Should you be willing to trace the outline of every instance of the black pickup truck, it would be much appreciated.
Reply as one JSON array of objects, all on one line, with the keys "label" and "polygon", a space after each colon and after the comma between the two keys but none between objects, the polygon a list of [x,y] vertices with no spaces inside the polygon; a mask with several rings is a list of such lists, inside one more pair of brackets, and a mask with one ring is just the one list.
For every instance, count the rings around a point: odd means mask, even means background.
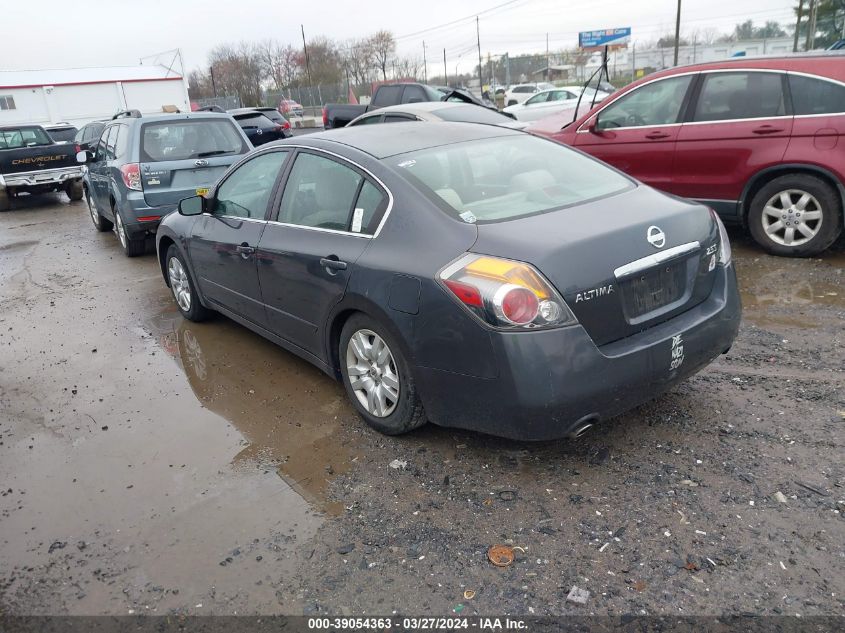
[{"label": "black pickup truck", "polygon": [[11,199],[22,193],[33,194],[58,191],[64,191],[71,200],[81,200],[83,193],[82,184],[83,168],[76,160],[77,146],[72,143],[56,143],[40,125],[0,125],[0,211],[8,210],[11,206]]},{"label": "black pickup truck", "polygon": [[494,105],[485,103],[480,100],[467,91],[448,88],[435,88],[421,83],[396,83],[378,85],[368,105],[340,104],[326,104],[322,110],[324,128],[329,129],[343,127],[362,114],[384,107],[401,104],[440,101],[459,101],[496,109]]}]

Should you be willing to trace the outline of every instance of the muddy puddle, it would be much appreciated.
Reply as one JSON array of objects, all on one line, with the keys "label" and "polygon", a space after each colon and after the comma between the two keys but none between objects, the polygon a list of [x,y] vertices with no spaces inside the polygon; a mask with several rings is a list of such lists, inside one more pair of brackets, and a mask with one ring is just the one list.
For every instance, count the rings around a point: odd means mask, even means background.
[{"label": "muddy puddle", "polygon": [[[830,253],[819,259],[794,259],[769,256],[753,245],[737,243],[733,250],[743,307],[743,318],[759,326],[776,325],[805,328],[817,327],[830,311],[835,316],[845,310],[845,253]],[[833,309],[823,311],[818,308]]]},{"label": "muddy puddle", "polygon": [[205,323],[192,323],[183,319],[172,305],[148,323],[158,345],[174,358],[184,373],[196,398],[203,407],[225,418],[242,434],[244,446],[233,459],[233,465],[241,469],[274,468],[287,484],[318,509],[333,515],[342,512],[342,503],[327,500],[327,486],[333,476],[347,471],[357,457],[355,449],[341,437],[341,421],[356,417],[341,385],[313,366],[222,316]]}]

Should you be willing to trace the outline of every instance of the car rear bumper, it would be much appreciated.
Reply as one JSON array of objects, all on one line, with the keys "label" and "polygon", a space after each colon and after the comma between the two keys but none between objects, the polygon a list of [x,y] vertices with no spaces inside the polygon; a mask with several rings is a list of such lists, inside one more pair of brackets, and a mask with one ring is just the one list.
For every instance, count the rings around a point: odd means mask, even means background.
[{"label": "car rear bumper", "polygon": [[8,188],[29,187],[47,185],[58,185],[67,183],[68,181],[81,179],[83,176],[83,169],[80,165],[79,167],[72,167],[4,174],[3,177],[3,184]]},{"label": "car rear bumper", "polygon": [[581,326],[534,332],[497,332],[490,335],[499,370],[498,378],[484,379],[423,367],[416,368],[415,377],[430,421],[445,426],[470,429],[519,440],[547,440],[568,436],[584,424],[597,422],[615,416],[653,398],[697,372],[731,347],[739,328],[741,309],[734,267],[721,268],[710,297],[687,312],[641,333],[598,348]]},{"label": "car rear bumper", "polygon": [[147,204],[141,191],[137,197],[134,191],[129,197],[126,205],[121,207],[126,232],[132,238],[141,238],[148,234],[155,234],[162,219],[167,215],[177,210],[178,204],[172,204],[154,207]]}]

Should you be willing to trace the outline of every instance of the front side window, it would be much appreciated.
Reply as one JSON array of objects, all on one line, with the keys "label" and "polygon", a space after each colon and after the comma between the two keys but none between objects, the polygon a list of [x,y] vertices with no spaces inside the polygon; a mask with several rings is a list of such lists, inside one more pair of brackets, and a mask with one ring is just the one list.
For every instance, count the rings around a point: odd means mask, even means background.
[{"label": "front side window", "polygon": [[383,211],[385,205],[381,191],[355,170],[334,160],[309,153],[301,153],[296,159],[286,183],[278,218],[280,222],[301,226],[359,233],[370,233],[375,229],[372,225]]},{"label": "front side window", "polygon": [[686,75],[667,78],[640,87],[624,95],[599,113],[596,127],[600,130],[618,128],[673,124],[679,121],[684,99],[694,75]]},{"label": "front side window", "polygon": [[399,155],[385,159],[404,177],[445,211],[466,222],[497,222],[556,210],[623,191],[635,186],[626,177],[596,161],[551,141],[527,135],[510,135],[453,144]]},{"label": "front side window", "polygon": [[397,104],[400,100],[401,93],[404,88],[400,85],[382,85],[377,90],[373,102],[373,106],[380,107]]},{"label": "front side window", "polygon": [[705,75],[702,87],[695,110],[693,121],[701,122],[784,116],[786,113],[781,74],[766,72],[730,72],[728,73],[709,73]]},{"label": "front side window", "polygon": [[275,151],[260,155],[244,163],[221,184],[216,195],[214,211],[215,215],[253,219],[263,219],[278,176],[289,154],[289,151]]},{"label": "front side window", "polygon": [[101,161],[106,159],[107,151],[107,146],[110,140],[112,134],[116,133],[116,126],[106,127],[103,132],[98,143],[95,157],[95,161]]},{"label": "front side window", "polygon": [[834,114],[845,113],[845,86],[823,79],[790,74],[788,79],[792,98],[793,111],[795,115]]},{"label": "front side window", "polygon": [[410,85],[405,87],[402,99],[402,103],[417,103],[427,101],[427,96],[424,90],[419,86]]},{"label": "front side window", "polygon": [[164,121],[143,124],[141,136],[141,156],[143,162],[150,162],[195,159],[219,155],[245,153],[248,149],[233,121],[229,117],[218,119],[205,119]]},{"label": "front side window", "polygon": [[417,120],[415,118],[407,115],[401,114],[386,114],[384,117],[384,122],[386,123],[405,122]]}]

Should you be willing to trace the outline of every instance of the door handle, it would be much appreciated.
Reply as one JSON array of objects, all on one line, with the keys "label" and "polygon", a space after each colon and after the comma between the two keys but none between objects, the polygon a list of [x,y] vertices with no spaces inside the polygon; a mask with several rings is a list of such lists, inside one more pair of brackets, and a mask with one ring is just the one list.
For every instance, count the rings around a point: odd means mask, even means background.
[{"label": "door handle", "polygon": [[780,128],[768,125],[763,125],[752,130],[752,133],[760,135],[770,134],[784,131],[783,128]]},{"label": "door handle", "polygon": [[670,134],[665,132],[659,131],[653,131],[645,135],[645,138],[653,140],[668,138]]},{"label": "door handle", "polygon": [[329,258],[320,258],[320,264],[330,272],[334,271],[345,270],[347,269],[347,263],[339,260],[336,256],[330,256]]},{"label": "door handle", "polygon": [[237,252],[242,255],[243,258],[246,259],[253,255],[255,251],[255,248],[250,246],[245,242],[236,247]]}]

